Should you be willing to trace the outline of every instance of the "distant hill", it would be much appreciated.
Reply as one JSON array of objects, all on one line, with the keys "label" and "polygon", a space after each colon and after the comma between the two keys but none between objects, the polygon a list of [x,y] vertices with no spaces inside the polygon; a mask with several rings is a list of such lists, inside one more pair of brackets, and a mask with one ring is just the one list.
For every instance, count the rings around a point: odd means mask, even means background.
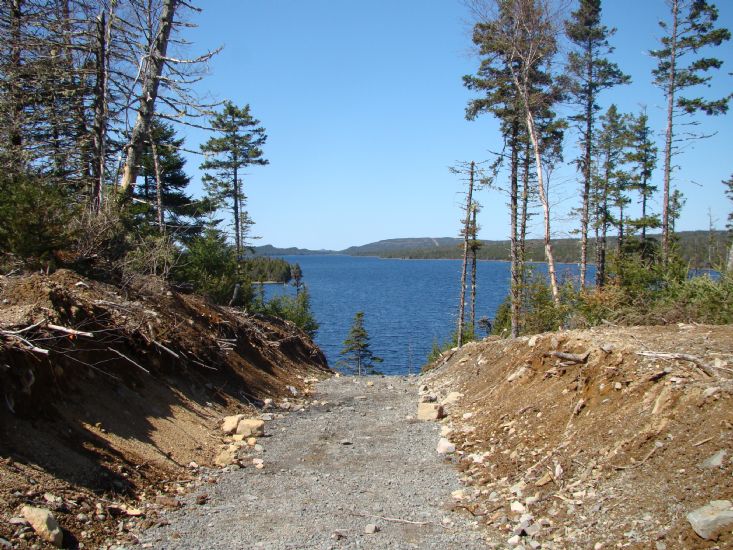
[{"label": "distant hill", "polygon": [[359,246],[352,246],[340,252],[347,255],[362,256],[379,256],[386,257],[392,254],[397,254],[397,257],[403,257],[399,255],[405,251],[414,250],[423,250],[428,251],[455,247],[462,243],[462,240],[457,238],[437,238],[424,237],[420,238],[403,238],[383,240]]},{"label": "distant hill", "polygon": [[[353,246],[341,251],[322,250],[318,251],[294,248],[281,249],[268,245],[254,248],[257,255],[312,255],[339,254],[355,256],[374,256],[384,258],[415,259],[456,259],[462,257],[462,239],[447,237],[438,238],[422,237],[420,238],[403,238],[383,240],[359,246]],[[713,263],[721,262],[727,249],[727,233],[723,231],[714,231],[711,238],[710,231],[685,231],[677,233],[678,244],[682,257],[694,267],[708,267],[711,256]],[[556,261],[563,263],[578,263],[580,244],[579,239],[553,239],[553,246]],[[510,244],[508,240],[484,240],[478,254],[480,260],[509,260],[509,248]],[[542,239],[529,239],[526,244],[527,261],[544,261],[544,243]],[[593,262],[595,255],[595,245],[593,239],[589,239],[589,260]],[[616,243],[615,237],[610,237],[608,241],[609,250],[615,249]],[[651,239],[661,240],[661,235],[649,235]]]},{"label": "distant hill", "polygon": [[265,245],[253,247],[255,256],[272,256],[295,255],[326,255],[337,254],[337,252],[329,250],[315,250],[303,249],[295,247],[285,248],[278,248],[271,245]]}]

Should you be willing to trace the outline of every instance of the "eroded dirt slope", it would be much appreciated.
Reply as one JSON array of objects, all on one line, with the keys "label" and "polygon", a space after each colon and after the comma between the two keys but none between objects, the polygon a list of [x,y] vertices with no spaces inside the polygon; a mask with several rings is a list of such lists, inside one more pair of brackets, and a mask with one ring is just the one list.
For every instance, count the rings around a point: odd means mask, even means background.
[{"label": "eroded dirt slope", "polygon": [[[439,401],[452,392],[462,393],[450,396],[444,432],[458,447],[458,462],[468,488],[458,505],[477,515],[504,543],[547,548],[727,548],[733,546],[731,528],[723,530],[717,541],[701,539],[693,530],[685,515],[713,500],[730,500],[733,496],[733,326],[680,325],[669,327],[600,328],[469,344],[459,351],[446,352],[427,376],[423,394],[435,393]],[[684,355],[674,360],[660,352]]]},{"label": "eroded dirt slope", "polygon": [[19,547],[40,543],[30,527],[9,522],[26,503],[52,509],[65,531],[65,546],[97,547],[104,539],[125,534],[125,523],[150,521],[151,513],[127,514],[120,506],[137,510],[165,493],[181,491],[197,466],[210,464],[221,442],[213,431],[223,416],[233,412],[254,413],[268,397],[278,401],[307,391],[308,381],[329,374],[324,356],[306,335],[292,325],[276,319],[247,315],[234,309],[212,306],[197,296],[178,293],[157,279],[141,279],[124,289],[85,279],[70,271],[61,270],[51,275],[0,278],[0,526],[0,537]]}]

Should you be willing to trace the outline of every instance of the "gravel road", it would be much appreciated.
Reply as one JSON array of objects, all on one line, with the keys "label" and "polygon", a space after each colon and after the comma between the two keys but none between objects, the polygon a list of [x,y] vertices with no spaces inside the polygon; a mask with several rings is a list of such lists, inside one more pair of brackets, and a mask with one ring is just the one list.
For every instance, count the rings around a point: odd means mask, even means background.
[{"label": "gravel road", "polygon": [[[438,424],[405,419],[416,412],[418,382],[415,378],[379,377],[362,378],[340,377],[323,381],[315,387],[317,404],[267,423],[268,437],[259,439],[264,450],[252,455],[264,459],[264,469],[257,469],[250,465],[242,469],[219,473],[215,484],[203,484],[187,498],[184,509],[168,512],[164,517],[171,524],[149,529],[140,536],[144,547],[167,549],[231,549],[254,548],[279,549],[308,548],[486,548],[486,542],[472,517],[449,511],[452,491],[460,488],[456,468],[434,451],[440,434]],[[205,492],[209,497],[206,504],[197,506],[195,498]],[[367,534],[370,524],[376,527],[376,532]]]}]

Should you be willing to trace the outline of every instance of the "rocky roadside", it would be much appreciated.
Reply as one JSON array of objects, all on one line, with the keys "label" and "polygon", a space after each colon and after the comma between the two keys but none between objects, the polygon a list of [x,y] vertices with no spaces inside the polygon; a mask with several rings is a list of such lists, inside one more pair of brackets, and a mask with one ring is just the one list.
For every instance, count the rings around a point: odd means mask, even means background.
[{"label": "rocky roadside", "polygon": [[223,451],[233,452],[233,463],[221,469],[204,470],[190,494],[180,499],[182,507],[161,513],[156,526],[138,534],[142,547],[163,549],[308,548],[486,548],[486,538],[474,517],[467,513],[454,513],[454,497],[462,491],[451,459],[436,452],[440,425],[416,420],[418,378],[366,378],[336,377],[316,384],[310,406],[286,413],[268,412],[262,414],[264,437],[241,437],[248,424],[239,429],[240,419],[230,419],[226,429],[231,432]]}]

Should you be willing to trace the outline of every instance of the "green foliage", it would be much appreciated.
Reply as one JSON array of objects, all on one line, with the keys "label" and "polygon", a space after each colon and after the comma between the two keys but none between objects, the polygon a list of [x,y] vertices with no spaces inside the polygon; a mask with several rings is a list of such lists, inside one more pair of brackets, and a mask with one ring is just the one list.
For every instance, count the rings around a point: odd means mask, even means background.
[{"label": "green foliage", "polygon": [[290,264],[282,258],[262,257],[249,257],[242,261],[242,270],[248,280],[255,282],[270,282],[287,283],[291,281],[292,277],[292,269]]},{"label": "green foliage", "polygon": [[310,297],[307,287],[303,286],[296,296],[290,296],[284,295],[273,297],[266,303],[262,297],[257,301],[255,309],[262,313],[278,317],[292,322],[301,329],[308,334],[311,338],[315,338],[319,325],[313,315],[310,304]]},{"label": "green foliage", "polygon": [[[427,358],[427,363],[430,364],[440,357],[441,354],[458,346],[458,332],[456,327],[447,341],[440,343],[436,340],[434,340],[431,350]],[[476,336],[474,328],[470,322],[464,325],[462,337],[462,343],[465,344],[476,340]]]},{"label": "green foliage", "polygon": [[54,252],[71,244],[71,236],[68,231],[70,219],[77,214],[79,209],[66,192],[65,188],[47,183],[40,179],[29,177],[6,178],[2,177],[0,181],[0,249],[16,255],[32,264],[48,262]]},{"label": "green foliage", "polygon": [[236,284],[240,285],[238,298],[232,305],[247,306],[252,300],[252,290],[250,282],[241,277],[238,270],[238,264],[234,248],[228,243],[224,234],[220,231],[213,228],[207,228],[202,236],[194,238],[189,244],[187,249],[173,275],[177,281],[191,284],[196,292],[206,296],[217,304],[228,304],[232,298]]},{"label": "green foliage", "polygon": [[360,376],[364,374],[379,374],[374,365],[383,361],[383,360],[373,354],[369,346],[370,338],[364,324],[364,311],[359,311],[355,315],[348,337],[343,343],[344,347],[340,353],[343,359],[339,364],[344,369],[352,372]]}]

